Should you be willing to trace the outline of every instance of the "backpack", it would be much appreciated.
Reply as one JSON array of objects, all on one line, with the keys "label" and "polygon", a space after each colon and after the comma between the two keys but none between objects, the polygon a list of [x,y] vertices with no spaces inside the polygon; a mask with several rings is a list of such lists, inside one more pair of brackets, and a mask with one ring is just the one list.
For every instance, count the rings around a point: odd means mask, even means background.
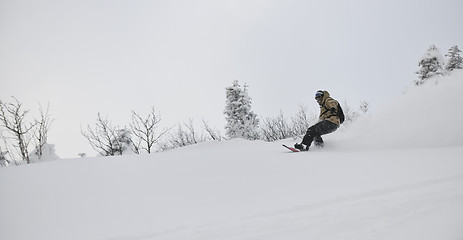
[{"label": "backpack", "polygon": [[345,116],[342,109],[340,104],[338,102],[338,109],[337,114],[340,120],[341,125],[345,120]]},{"label": "backpack", "polygon": [[[342,108],[338,101],[337,104],[336,116],[339,118],[340,121],[340,125],[341,124],[345,121],[345,116],[342,109]],[[325,114],[328,110],[329,111],[326,107],[325,105],[321,106],[325,109]]]}]

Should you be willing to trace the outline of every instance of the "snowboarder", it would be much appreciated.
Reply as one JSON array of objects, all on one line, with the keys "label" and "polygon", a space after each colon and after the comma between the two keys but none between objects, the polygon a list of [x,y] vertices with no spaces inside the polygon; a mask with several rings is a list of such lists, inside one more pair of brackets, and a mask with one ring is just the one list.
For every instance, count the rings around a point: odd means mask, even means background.
[{"label": "snowboarder", "polygon": [[315,146],[323,147],[323,140],[321,136],[327,134],[334,132],[340,125],[344,120],[344,115],[338,101],[330,97],[330,94],[326,91],[320,90],[315,93],[315,98],[317,102],[320,106],[319,122],[308,128],[308,129],[301,143],[297,143],[293,146],[301,151],[308,151],[313,141],[315,141]]}]

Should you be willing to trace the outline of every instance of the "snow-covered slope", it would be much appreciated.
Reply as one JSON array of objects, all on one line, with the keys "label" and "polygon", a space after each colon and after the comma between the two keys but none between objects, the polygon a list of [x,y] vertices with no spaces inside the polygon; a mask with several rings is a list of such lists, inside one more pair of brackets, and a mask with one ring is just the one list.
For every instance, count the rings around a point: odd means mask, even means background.
[{"label": "snow-covered slope", "polygon": [[463,105],[459,97],[463,90],[463,78],[441,79],[438,85],[410,89],[389,107],[357,124],[327,136],[327,148],[302,153],[289,153],[280,144],[294,144],[294,139],[270,143],[237,139],[229,141],[205,143],[156,154],[60,160],[18,167],[0,168],[0,239],[16,240],[41,239],[131,240],[240,239],[265,240],[288,239],[407,239],[446,239],[450,240],[463,239],[463,147],[461,121]]},{"label": "snow-covered slope", "polygon": [[367,239],[460,239],[463,235],[463,146],[434,148],[334,151],[318,151],[306,153],[288,153],[276,143],[253,142],[234,140],[229,142],[208,143],[164,153],[145,156],[113,157],[63,160],[1,169],[0,224],[2,228],[0,239]]}]

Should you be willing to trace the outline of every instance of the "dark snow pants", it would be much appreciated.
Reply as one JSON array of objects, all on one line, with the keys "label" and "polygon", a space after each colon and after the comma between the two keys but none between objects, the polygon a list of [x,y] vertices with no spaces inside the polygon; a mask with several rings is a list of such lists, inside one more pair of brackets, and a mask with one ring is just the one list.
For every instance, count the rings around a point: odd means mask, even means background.
[{"label": "dark snow pants", "polygon": [[337,125],[327,120],[324,120],[324,121],[317,123],[313,126],[309,127],[303,139],[302,144],[306,145],[307,147],[311,146],[312,142],[315,141],[315,145],[318,146],[323,146],[323,140],[320,135],[323,135],[334,132],[338,127]]}]

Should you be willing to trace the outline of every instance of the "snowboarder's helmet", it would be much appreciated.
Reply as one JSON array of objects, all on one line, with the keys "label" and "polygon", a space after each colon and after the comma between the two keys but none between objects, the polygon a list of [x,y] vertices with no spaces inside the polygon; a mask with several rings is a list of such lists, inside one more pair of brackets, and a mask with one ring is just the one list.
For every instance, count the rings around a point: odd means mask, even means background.
[{"label": "snowboarder's helmet", "polygon": [[320,90],[318,91],[317,91],[315,95],[315,99],[323,98],[324,92],[325,91]]}]

